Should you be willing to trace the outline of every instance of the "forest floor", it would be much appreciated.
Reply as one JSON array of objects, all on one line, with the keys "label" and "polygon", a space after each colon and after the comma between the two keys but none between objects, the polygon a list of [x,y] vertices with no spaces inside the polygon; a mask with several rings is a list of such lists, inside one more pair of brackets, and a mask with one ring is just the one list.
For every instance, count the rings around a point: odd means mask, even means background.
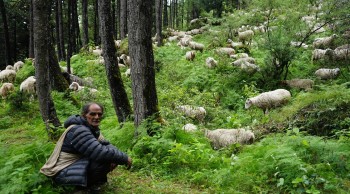
[{"label": "forest floor", "polygon": [[134,193],[141,193],[145,194],[152,193],[177,194],[181,193],[184,194],[189,193],[193,194],[202,193],[213,193],[207,188],[201,188],[191,187],[191,185],[187,183],[179,182],[173,182],[168,180],[162,179],[157,178],[151,175],[147,176],[138,172],[129,171],[124,169],[124,167],[117,167],[113,172],[109,174],[108,183],[102,187],[102,193],[107,194],[112,194],[119,193],[123,194]]}]

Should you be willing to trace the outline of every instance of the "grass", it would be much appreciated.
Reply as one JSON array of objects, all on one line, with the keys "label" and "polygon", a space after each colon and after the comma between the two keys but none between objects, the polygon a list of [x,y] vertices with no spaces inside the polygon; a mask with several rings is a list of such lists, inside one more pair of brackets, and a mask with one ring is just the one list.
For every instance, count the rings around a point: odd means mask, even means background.
[{"label": "grass", "polygon": [[[311,62],[311,49],[298,51],[290,66],[289,78],[309,78],[315,80],[315,86],[312,92],[292,90],[292,100],[282,107],[271,110],[269,114],[265,116],[259,108],[244,109],[244,103],[247,98],[262,92],[271,87],[262,73],[248,75],[231,65],[232,60],[227,57],[216,54],[213,45],[222,46],[226,45],[229,27],[238,27],[251,21],[260,21],[261,17],[252,18],[247,15],[240,16],[238,11],[234,16],[227,16],[221,26],[210,26],[211,30],[194,37],[194,41],[202,43],[206,46],[203,52],[198,52],[193,63],[185,60],[186,49],[182,50],[174,43],[155,49],[157,95],[162,116],[166,121],[164,125],[148,121],[137,130],[142,133],[138,138],[134,138],[134,124],[130,121],[120,125],[117,120],[111,100],[104,68],[101,64],[88,60],[97,60],[95,56],[82,52],[72,58],[71,64],[78,77],[92,77],[99,92],[97,96],[92,96],[85,92],[80,93],[68,92],[51,92],[58,116],[63,123],[70,114],[78,114],[83,103],[93,100],[98,101],[105,105],[105,114],[101,126],[103,135],[113,144],[133,158],[133,167],[129,172],[121,165],[109,175],[109,183],[103,187],[103,193],[348,193],[350,189],[349,143],[350,121],[345,109],[349,104],[350,95],[347,75],[349,70],[342,65],[342,75],[335,80],[329,81],[316,80],[313,75],[314,70],[325,65],[325,62]],[[0,154],[4,157],[0,157],[0,193],[62,193],[64,188],[53,185],[51,180],[38,172],[52,151],[54,143],[49,141],[41,118],[37,100],[29,101],[18,93],[0,102]],[[234,128],[249,127],[254,131],[257,140],[251,145],[242,145],[236,144],[220,150],[213,150],[208,140],[204,137],[202,129],[195,133],[185,133],[181,127],[187,123],[193,123],[200,129]],[[263,46],[265,35],[259,34],[254,37],[255,46],[249,47],[251,56],[255,58],[259,67],[266,68],[266,57],[269,53]],[[207,115],[203,122],[185,117],[176,110],[176,106],[186,104],[205,107]],[[34,73],[34,68],[28,60],[25,65],[18,73],[15,84],[18,91],[20,82]],[[328,127],[332,132],[330,136],[313,136],[308,133],[312,130],[320,130],[322,121],[327,121]],[[132,100],[131,87],[131,80],[124,75],[125,68],[120,68],[130,102]],[[220,63],[216,69],[208,69],[205,65],[205,59],[211,55]],[[149,137],[146,133],[145,124],[157,130],[156,136]]]}]

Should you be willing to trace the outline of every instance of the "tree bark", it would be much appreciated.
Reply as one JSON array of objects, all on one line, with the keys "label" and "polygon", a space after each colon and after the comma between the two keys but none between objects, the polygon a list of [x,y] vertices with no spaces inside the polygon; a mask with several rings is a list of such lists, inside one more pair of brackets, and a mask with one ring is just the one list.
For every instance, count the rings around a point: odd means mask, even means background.
[{"label": "tree bark", "polygon": [[34,58],[34,47],[33,32],[34,34],[33,29],[33,3],[32,1],[34,0],[29,0],[29,11],[28,9],[29,15],[28,27],[29,33],[29,52],[28,57],[30,58]]},{"label": "tree bark", "polygon": [[83,47],[87,47],[88,43],[89,43],[88,28],[88,0],[82,0],[82,16],[83,32],[83,39],[82,44],[83,42]]},{"label": "tree bark", "polygon": [[[5,9],[4,1],[2,0],[0,0],[0,10],[2,18],[3,24],[4,33],[5,45],[5,60],[7,64],[12,64],[13,61],[12,60],[10,51],[11,49],[10,45],[9,30],[7,20],[6,7]],[[5,69],[3,68],[2,68],[0,69]],[[6,68],[6,63],[5,66]]]},{"label": "tree bark", "polygon": [[95,45],[100,45],[101,42],[100,41],[99,27],[98,14],[98,4],[99,0],[95,0],[94,3],[94,14],[95,12],[94,17],[94,41]]},{"label": "tree bark", "polygon": [[111,6],[112,10],[111,12],[112,16],[112,22],[111,20],[112,29],[113,39],[116,39],[117,35],[116,30],[116,4],[115,0],[113,0],[111,1],[112,5],[111,4],[112,8]]},{"label": "tree bark", "polygon": [[168,9],[167,0],[164,0],[163,5],[163,26],[168,26]]},{"label": "tree bark", "polygon": [[73,26],[74,31],[75,43],[75,49],[73,50],[74,54],[79,52],[79,51],[82,46],[80,33],[79,18],[78,20],[77,0],[72,0],[72,15],[74,27]]},{"label": "tree bark", "polygon": [[119,123],[125,122],[130,117],[131,113],[131,107],[123,83],[118,65],[116,54],[116,48],[114,43],[112,26],[109,24],[112,20],[111,15],[111,5],[110,0],[99,0],[99,7],[98,14],[99,12],[100,30],[102,47],[104,60],[105,62],[106,72],[110,88],[112,99]]},{"label": "tree bark", "polygon": [[128,23],[127,19],[128,15],[128,1],[126,0],[120,0],[120,38],[123,39],[127,37],[128,31]]},{"label": "tree bark", "polygon": [[144,119],[149,118],[152,116],[159,118],[158,102],[156,90],[155,78],[154,59],[152,47],[151,33],[152,27],[152,10],[153,0],[128,0],[129,9],[130,13],[128,19],[129,39],[129,51],[131,58],[131,76],[132,80],[133,104],[135,118],[134,121],[135,126],[138,127]]},{"label": "tree bark", "polygon": [[66,57],[65,45],[64,32],[63,22],[62,5],[62,1],[58,0],[57,1],[57,8],[58,20],[58,24],[56,24],[56,26],[59,30],[59,35],[58,40],[60,43],[60,48],[57,48],[60,50],[61,56],[63,58],[59,58],[59,60],[64,60]]},{"label": "tree bark", "polygon": [[47,35],[47,32],[50,32],[49,20],[50,16],[50,12],[51,4],[44,0],[33,0],[34,35],[35,62],[35,66],[36,86],[38,97],[40,110],[43,120],[46,124],[46,128],[48,132],[50,138],[53,138],[52,134],[52,129],[50,126],[51,123],[55,127],[61,126],[61,124],[57,116],[55,108],[54,103],[51,97],[50,90],[49,79],[49,65],[50,43],[50,36]]},{"label": "tree bark", "polygon": [[162,1],[164,0],[158,0],[154,1],[156,2],[155,11],[156,9],[156,28],[157,38],[156,36],[157,42],[157,46],[160,46],[164,45],[162,43],[163,39],[162,34]]}]

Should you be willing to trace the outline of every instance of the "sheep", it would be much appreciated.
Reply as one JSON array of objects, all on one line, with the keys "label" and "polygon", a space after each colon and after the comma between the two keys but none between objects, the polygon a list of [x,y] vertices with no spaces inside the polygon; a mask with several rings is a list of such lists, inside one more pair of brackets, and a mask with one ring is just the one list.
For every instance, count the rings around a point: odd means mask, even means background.
[{"label": "sheep", "polygon": [[206,60],[206,64],[208,68],[212,68],[216,67],[218,63],[214,58],[210,57],[209,56]]},{"label": "sheep", "polygon": [[121,40],[114,40],[115,46],[118,50],[119,49],[121,45]]},{"label": "sheep", "polygon": [[181,46],[182,50],[183,48],[188,46],[190,41],[192,41],[192,36],[188,35],[186,35],[182,38],[181,38],[178,45]]},{"label": "sheep", "polygon": [[93,55],[98,56],[102,56],[102,50],[98,48],[97,48],[93,50],[92,51]]},{"label": "sheep", "polygon": [[131,75],[131,69],[129,67],[125,72],[125,76],[128,77],[132,76]]},{"label": "sheep", "polygon": [[340,73],[340,69],[338,68],[330,69],[323,68],[316,70],[314,74],[320,79],[324,80],[336,78]]},{"label": "sheep", "polygon": [[[61,70],[61,72],[67,72],[68,74],[68,68],[65,66],[60,66]],[[70,68],[70,73],[73,74],[74,74],[74,70],[71,66]]]},{"label": "sheep", "polygon": [[322,59],[326,59],[327,57],[327,59],[333,55],[333,50],[332,50],[328,48],[328,49],[325,50],[321,49],[314,49],[312,53],[312,60],[314,61]]},{"label": "sheep", "polygon": [[84,78],[84,79],[72,74],[68,74],[67,72],[62,72],[63,77],[66,79],[69,84],[74,83],[72,82],[77,82],[78,84],[82,86],[86,86],[93,87],[93,82],[92,78]]},{"label": "sheep", "polygon": [[254,97],[248,98],[245,103],[245,109],[248,109],[253,105],[263,110],[264,114],[267,114],[269,109],[271,108],[280,106],[288,102],[291,97],[291,93],[287,90],[283,89],[277,89],[277,90],[266,92],[260,94]]},{"label": "sheep", "polygon": [[338,35],[334,34],[328,37],[318,38],[317,38],[314,40],[313,45],[314,48],[323,49],[327,48],[331,46],[332,46],[332,45],[334,41],[337,36]]},{"label": "sheep", "polygon": [[24,64],[22,61],[18,61],[14,64],[14,68],[16,72],[21,68],[25,65]]},{"label": "sheep", "polygon": [[196,125],[189,123],[185,125],[181,128],[185,131],[188,132],[193,132],[197,130],[198,129]]},{"label": "sheep", "polygon": [[254,32],[251,30],[246,30],[248,31],[238,32],[238,37],[239,41],[243,43],[244,45],[246,42],[247,41],[250,46],[252,39],[253,35],[254,37]]},{"label": "sheep", "polygon": [[71,82],[73,83],[69,86],[69,90],[70,89],[74,91],[83,91],[84,89],[88,89],[89,93],[92,95],[97,93],[98,91],[97,89],[85,87],[84,86],[80,86],[77,82]]},{"label": "sheep", "polygon": [[36,93],[36,78],[33,76],[31,76],[27,78],[20,84],[20,91],[26,93],[31,94],[33,97]]},{"label": "sheep", "polygon": [[307,91],[311,90],[314,84],[314,81],[310,79],[293,79],[291,80],[284,80],[283,79],[282,84],[284,84],[291,88],[302,89],[306,91]]},{"label": "sheep", "polygon": [[188,44],[191,49],[196,50],[200,50],[198,51],[203,52],[204,46],[204,44],[199,43],[192,41],[190,41],[189,44]]},{"label": "sheep", "polygon": [[196,54],[195,51],[187,51],[185,56],[187,60],[192,61],[194,60]]},{"label": "sheep", "polygon": [[[250,74],[252,74],[258,71],[260,71],[260,67],[255,64],[251,63],[248,61],[243,61],[242,63],[238,63],[237,65],[234,65],[238,67],[241,69],[246,72]],[[246,58],[241,58],[244,59]]]},{"label": "sheep", "polygon": [[243,57],[245,58],[240,58],[236,60],[233,62],[232,61],[232,65],[236,66],[240,66],[244,63],[248,62],[251,63],[255,63],[255,59],[251,57]]},{"label": "sheep", "polygon": [[13,66],[11,65],[7,65],[5,69],[6,70],[15,70]]},{"label": "sheep", "polygon": [[206,115],[206,110],[202,107],[196,107],[188,105],[181,105],[183,106],[178,106],[177,109],[178,110],[186,116],[192,118],[192,119],[196,119],[201,122],[203,122]]},{"label": "sheep", "polygon": [[16,71],[14,70],[4,70],[0,72],[0,81],[5,82],[7,82],[14,83],[14,82],[16,78]]},{"label": "sheep", "polygon": [[235,54],[235,50],[232,48],[224,47],[220,47],[222,48],[218,48],[214,51],[217,53],[223,55],[227,55],[229,56]]},{"label": "sheep", "polygon": [[246,53],[236,53],[238,54],[230,55],[230,58],[237,59],[242,58],[246,58],[250,56]]},{"label": "sheep", "polygon": [[171,36],[169,37],[168,38],[169,43],[170,42],[175,41],[179,39],[179,36]]},{"label": "sheep", "polygon": [[309,48],[307,47],[309,46],[304,43],[292,41],[290,42],[291,46],[298,47],[300,46],[301,47],[305,49]]},{"label": "sheep", "polygon": [[209,130],[205,130],[205,135],[210,141],[211,142],[214,149],[218,149],[229,146],[236,143],[242,144],[246,144],[253,143],[255,139],[255,135],[254,134],[251,130],[247,130],[243,128],[240,128],[236,129],[221,129]]},{"label": "sheep", "polygon": [[5,83],[1,86],[0,91],[0,95],[1,95],[4,100],[12,90],[13,92],[14,90],[14,85],[11,83]]},{"label": "sheep", "polygon": [[336,48],[333,52],[333,59],[338,60],[345,60],[349,58],[350,56],[350,49],[348,48],[342,49],[342,47],[340,47]]},{"label": "sheep", "polygon": [[123,53],[120,57],[120,58],[123,62],[124,65],[130,67],[131,65],[131,60],[130,56],[128,56],[124,54]]}]

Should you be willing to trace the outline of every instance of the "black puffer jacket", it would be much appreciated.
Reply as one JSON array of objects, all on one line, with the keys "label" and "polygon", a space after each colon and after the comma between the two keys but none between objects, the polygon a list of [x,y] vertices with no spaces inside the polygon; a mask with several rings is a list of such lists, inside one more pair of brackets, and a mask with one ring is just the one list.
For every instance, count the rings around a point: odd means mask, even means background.
[{"label": "black puffer jacket", "polygon": [[62,146],[62,151],[65,152],[77,154],[81,154],[85,157],[87,157],[91,160],[98,162],[109,163],[114,163],[122,165],[126,165],[128,162],[128,156],[124,153],[119,150],[115,147],[107,142],[100,142],[97,140],[100,134],[99,129],[95,129],[89,125],[85,118],[78,115],[71,116],[65,121],[64,125],[65,129],[71,125],[76,125],[67,133]]}]

